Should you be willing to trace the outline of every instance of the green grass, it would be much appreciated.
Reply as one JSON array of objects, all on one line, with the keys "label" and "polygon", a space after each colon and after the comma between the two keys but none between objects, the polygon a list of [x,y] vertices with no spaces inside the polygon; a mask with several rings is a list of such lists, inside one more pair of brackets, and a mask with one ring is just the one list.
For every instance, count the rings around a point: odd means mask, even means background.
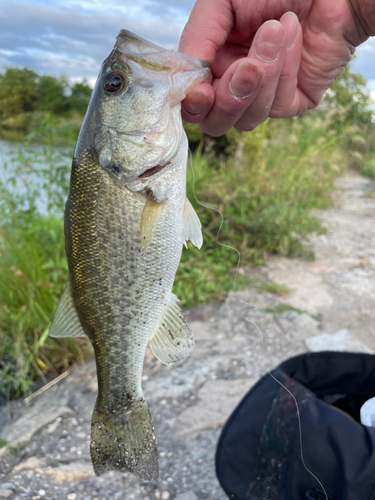
[{"label": "green grass", "polygon": [[[68,169],[64,162],[47,149],[42,156],[30,151],[27,155],[21,153],[14,157],[11,164],[5,167],[8,177],[8,183],[0,182],[0,212],[1,216],[0,237],[0,392],[10,398],[26,393],[34,380],[57,374],[76,360],[87,348],[87,341],[78,341],[71,339],[53,339],[48,336],[48,326],[67,280],[68,273],[65,255],[62,217],[64,201],[67,193]],[[41,196],[44,202],[44,216],[38,208]]]},{"label": "green grass", "polygon": [[[199,251],[194,248],[184,250],[174,286],[174,290],[185,307],[200,302],[206,302],[224,297],[228,290],[233,289],[235,281],[233,274],[238,262],[237,252],[218,243],[234,247],[241,253],[241,266],[263,264],[268,254],[274,253],[291,257],[297,256],[312,259],[313,254],[307,238],[312,232],[323,233],[324,229],[318,219],[311,214],[313,209],[331,207],[333,202],[331,196],[334,178],[345,171],[345,164],[335,134],[327,130],[327,123],[312,114],[301,118],[279,122],[267,122],[250,134],[234,133],[233,140],[237,145],[233,155],[218,158],[208,154],[202,154],[200,147],[195,151],[193,159],[194,173],[194,191],[198,200],[214,209],[205,208],[195,200],[193,190],[193,174],[188,166],[187,194],[198,214],[203,225],[204,247]],[[284,295],[288,291],[272,284],[263,284],[263,290]],[[223,220],[223,224],[218,237],[216,236]],[[244,283],[239,278],[238,288]]]},{"label": "green grass", "polygon": [[11,220],[14,224],[0,228],[0,270],[1,274],[0,289],[0,356],[3,365],[0,374],[0,391],[8,396],[25,393],[33,380],[51,373],[58,373],[76,359],[82,352],[85,344],[72,339],[62,340],[48,338],[48,326],[67,280],[67,267],[64,249],[62,220],[49,217],[42,217],[30,227],[22,221]]},{"label": "green grass", "polygon": [[283,312],[290,311],[294,311],[300,314],[302,314],[305,312],[297,308],[295,308],[287,304],[278,304],[276,307],[272,308],[265,308],[264,311],[270,313],[282,314]]},{"label": "green grass", "polygon": [[2,129],[0,126],[0,139],[1,139],[12,142],[20,142],[24,140],[25,134],[22,132],[16,130],[12,130]]},{"label": "green grass", "polygon": [[283,297],[289,294],[290,292],[289,288],[287,286],[274,283],[265,282],[261,282],[255,287],[262,293],[272,293],[279,296]]},{"label": "green grass", "polygon": [[362,174],[373,179],[375,179],[375,156],[374,158],[370,158],[367,162],[365,162],[359,170]]}]

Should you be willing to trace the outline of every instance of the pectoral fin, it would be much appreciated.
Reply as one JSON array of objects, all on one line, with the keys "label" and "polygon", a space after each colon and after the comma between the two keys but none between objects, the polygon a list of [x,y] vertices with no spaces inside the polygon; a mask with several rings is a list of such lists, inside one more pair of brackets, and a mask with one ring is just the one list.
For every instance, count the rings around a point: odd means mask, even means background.
[{"label": "pectoral fin", "polygon": [[144,208],[142,216],[140,228],[140,232],[141,242],[143,250],[146,250],[151,241],[156,229],[158,224],[165,205],[165,201],[160,203],[156,201],[151,197],[149,197]]},{"label": "pectoral fin", "polygon": [[62,296],[53,316],[51,324],[49,328],[49,336],[56,338],[71,337],[86,337],[77,314],[71,294],[69,282],[66,286]]},{"label": "pectoral fin", "polygon": [[203,238],[201,229],[202,227],[199,218],[189,200],[186,197],[183,213],[183,240],[185,247],[187,247],[186,243],[189,239],[199,250],[202,246],[203,242]]},{"label": "pectoral fin", "polygon": [[192,334],[181,309],[177,304],[178,298],[173,294],[166,308],[156,331],[150,341],[150,347],[153,353],[159,360],[165,364],[170,364],[184,359],[190,354],[194,347],[194,340]]}]

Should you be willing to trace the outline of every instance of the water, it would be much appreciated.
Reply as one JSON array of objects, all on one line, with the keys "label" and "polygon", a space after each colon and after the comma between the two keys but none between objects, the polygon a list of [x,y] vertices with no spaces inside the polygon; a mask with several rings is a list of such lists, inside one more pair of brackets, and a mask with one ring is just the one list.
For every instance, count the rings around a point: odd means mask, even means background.
[{"label": "water", "polygon": [[53,148],[46,146],[28,146],[24,144],[0,140],[0,172],[1,194],[0,202],[12,199],[25,210],[31,207],[41,214],[61,217],[64,204],[67,194],[72,153],[71,148]]}]

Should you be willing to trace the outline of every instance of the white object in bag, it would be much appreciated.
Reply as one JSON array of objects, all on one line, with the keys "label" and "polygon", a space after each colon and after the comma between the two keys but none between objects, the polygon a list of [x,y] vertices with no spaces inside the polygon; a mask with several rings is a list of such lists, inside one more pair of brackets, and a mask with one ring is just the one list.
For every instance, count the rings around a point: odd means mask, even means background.
[{"label": "white object in bag", "polygon": [[360,410],[360,419],[362,424],[367,426],[374,427],[375,427],[375,397],[373,397],[365,402],[362,406]]}]

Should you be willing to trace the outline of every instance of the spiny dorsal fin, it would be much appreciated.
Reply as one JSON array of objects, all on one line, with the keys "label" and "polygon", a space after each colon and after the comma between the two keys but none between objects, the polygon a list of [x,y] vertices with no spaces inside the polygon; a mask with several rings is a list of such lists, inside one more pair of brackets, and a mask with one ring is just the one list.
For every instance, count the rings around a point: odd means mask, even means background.
[{"label": "spiny dorsal fin", "polygon": [[86,335],[83,330],[74,305],[70,289],[70,285],[69,282],[66,286],[62,296],[53,316],[51,324],[49,328],[49,336],[56,338],[69,337],[85,337]]},{"label": "spiny dorsal fin", "polygon": [[192,334],[181,309],[177,304],[178,299],[173,293],[166,308],[156,331],[150,341],[150,347],[153,353],[159,360],[165,364],[170,364],[184,359],[190,354],[194,347],[194,340]]},{"label": "spiny dorsal fin", "polygon": [[183,233],[182,231],[183,241],[184,245],[187,247],[186,243],[189,239],[199,250],[202,246],[203,242],[203,238],[201,229],[202,227],[199,218],[189,200],[186,197],[183,213]]},{"label": "spiny dorsal fin", "polygon": [[141,223],[140,228],[140,233],[141,243],[143,250],[146,250],[150,243],[154,234],[158,224],[166,202],[159,202],[155,201],[152,197],[149,197],[145,205],[142,215]]}]

